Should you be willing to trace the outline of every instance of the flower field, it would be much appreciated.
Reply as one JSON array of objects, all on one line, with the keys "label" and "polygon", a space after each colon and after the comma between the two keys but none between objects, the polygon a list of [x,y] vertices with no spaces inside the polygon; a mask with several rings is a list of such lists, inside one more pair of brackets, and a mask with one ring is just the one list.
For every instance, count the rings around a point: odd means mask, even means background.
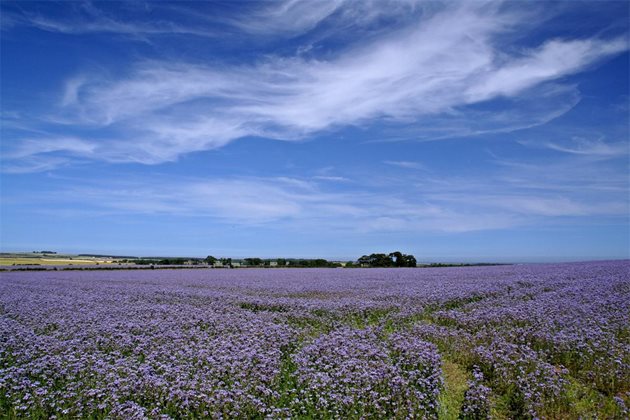
[{"label": "flower field", "polygon": [[1,272],[0,276],[0,418],[362,418],[628,418],[630,403],[630,261],[425,269],[290,269]]}]

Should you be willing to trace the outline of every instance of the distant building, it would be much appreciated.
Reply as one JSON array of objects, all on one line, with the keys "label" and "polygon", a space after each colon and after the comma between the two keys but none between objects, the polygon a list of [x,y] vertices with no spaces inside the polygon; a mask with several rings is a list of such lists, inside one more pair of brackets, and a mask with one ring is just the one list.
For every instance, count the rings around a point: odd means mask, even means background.
[{"label": "distant building", "polygon": [[278,266],[278,262],[276,261],[270,261],[269,264],[272,267]]},{"label": "distant building", "polygon": [[222,262],[220,261],[216,261],[212,266],[216,268],[222,268],[224,266]]},{"label": "distant building", "polygon": [[231,263],[232,267],[241,267],[241,263],[239,262],[233,262]]}]

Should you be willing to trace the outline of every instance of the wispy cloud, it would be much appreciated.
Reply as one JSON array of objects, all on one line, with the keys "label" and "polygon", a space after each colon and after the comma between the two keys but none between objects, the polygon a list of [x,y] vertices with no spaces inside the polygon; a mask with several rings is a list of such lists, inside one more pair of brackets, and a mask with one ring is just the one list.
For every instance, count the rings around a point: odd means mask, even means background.
[{"label": "wispy cloud", "polygon": [[341,0],[319,1],[297,0],[282,0],[271,3],[262,3],[253,9],[223,21],[245,32],[266,36],[287,35],[297,36],[316,31],[319,40],[346,32],[360,33],[365,32],[373,34],[379,30],[379,21],[391,20],[401,25],[417,19],[424,14],[431,13],[442,8],[438,3],[431,4],[417,0]]},{"label": "wispy cloud", "polygon": [[324,176],[307,178],[283,177],[242,177],[196,178],[155,176],[150,179],[134,176],[126,180],[90,181],[76,180],[55,191],[51,190],[32,196],[31,200],[45,200],[59,209],[74,207],[77,202],[100,215],[104,212],[176,217],[205,217],[240,226],[279,226],[284,230],[305,232],[315,228],[319,231],[359,233],[382,232],[442,232],[451,233],[542,226],[553,221],[563,220],[567,223],[582,223],[596,217],[626,219],[630,205],[620,192],[628,192],[628,181],[617,173],[609,173],[605,161],[592,161],[582,164],[585,176],[572,180],[576,160],[546,164],[544,175],[537,164],[516,161],[500,166],[491,180],[486,177],[439,176],[409,171],[394,179],[387,179],[386,186],[375,185],[368,180],[355,180],[338,189],[337,180],[332,182]]},{"label": "wispy cloud", "polygon": [[285,0],[266,4],[261,4],[258,8],[251,11],[244,17],[238,17],[230,19],[230,23],[244,31],[259,34],[264,34],[289,33],[298,34],[306,32],[314,28],[323,21],[340,9],[343,4],[348,2],[344,0],[318,1]]},{"label": "wispy cloud", "polygon": [[519,223],[514,219],[508,224],[509,214],[496,215],[492,220],[487,214],[466,212],[442,206],[438,203],[414,202],[384,193],[362,191],[358,190],[342,193],[324,189],[318,184],[292,178],[231,178],[206,180],[172,179],[159,182],[159,187],[153,187],[143,180],[104,184],[78,185],[48,194],[47,201],[71,205],[78,200],[101,215],[103,211],[126,214],[166,215],[184,217],[209,217],[222,222],[246,226],[279,225],[285,230],[297,229],[301,231],[315,227],[319,230],[329,230],[355,232],[435,231],[456,232],[500,228]]},{"label": "wispy cloud", "polygon": [[417,162],[409,161],[394,161],[389,160],[382,162],[388,165],[395,166],[408,169],[424,169],[423,165]]},{"label": "wispy cloud", "polygon": [[8,174],[26,174],[30,173],[50,171],[66,166],[70,164],[70,159],[56,156],[48,156],[42,157],[36,155],[16,160],[12,160],[8,162],[3,162],[0,165],[0,172]]},{"label": "wispy cloud", "polygon": [[580,71],[585,67],[593,64],[603,57],[628,49],[627,38],[622,37],[606,41],[597,39],[577,40],[549,40],[539,47],[523,53],[524,57],[510,60],[498,67],[494,72],[484,75],[483,80],[468,89],[471,101],[476,102],[481,100],[498,96],[511,96],[542,82],[556,79],[560,77]]},{"label": "wispy cloud", "polygon": [[97,147],[96,143],[84,140],[74,137],[35,137],[24,139],[14,148],[4,153],[0,172],[7,173],[28,173],[48,171],[69,165],[77,160],[76,158],[83,158],[88,159],[93,158],[93,154]]},{"label": "wispy cloud", "polygon": [[316,180],[317,180],[333,182],[348,182],[352,181],[348,178],[341,176],[321,175],[317,175],[312,178]]},{"label": "wispy cloud", "polygon": [[[373,33],[378,30],[380,21],[388,19],[403,23],[421,16],[424,12],[442,8],[438,3],[428,4],[419,0],[390,0],[370,1],[348,0],[311,1],[305,0],[278,0],[270,2],[239,3],[237,7],[220,3],[203,5],[186,2],[136,2],[123,2],[112,7],[124,11],[125,19],[120,19],[108,11],[112,9],[89,1],[74,2],[64,9],[63,17],[35,12],[27,12],[18,7],[3,10],[3,30],[16,26],[30,26],[45,31],[76,35],[91,33],[104,33],[128,36],[132,39],[147,40],[152,36],[175,35],[193,35],[205,37],[215,37],[223,35],[226,29],[231,33],[261,37],[296,36],[317,32],[317,40],[349,31],[357,32],[366,31]],[[180,23],[183,16],[186,24]],[[156,15],[155,11],[164,13]]]},{"label": "wispy cloud", "polygon": [[[350,43],[329,56],[309,59],[299,56],[268,56],[253,64],[212,66],[182,62],[144,61],[136,64],[126,76],[114,78],[83,76],[69,80],[54,118],[68,123],[65,128],[107,129],[110,134],[110,140],[82,140],[90,145],[88,152],[69,147],[68,155],[95,158],[115,162],[138,162],[152,164],[175,160],[183,154],[218,148],[241,137],[254,136],[286,140],[298,140],[329,130],[347,126],[367,126],[380,122],[395,130],[413,128],[416,138],[436,139],[464,133],[476,134],[544,123],[570,109],[577,101],[574,87],[559,84],[561,78],[578,72],[628,48],[626,38],[555,39],[522,51],[501,51],[496,40],[520,26],[523,15],[483,4],[465,3],[446,6],[421,16],[423,21],[407,22],[400,28],[360,42]],[[296,25],[306,30],[322,19],[340,12],[341,3],[305,2],[285,2],[272,5],[265,13],[283,20],[305,9],[318,9],[307,21],[297,21]],[[530,103],[554,102],[554,107],[541,114],[528,115],[530,108],[521,106],[529,97]],[[492,99],[510,100],[508,109],[497,114],[483,106]],[[448,121],[454,118],[464,125],[451,134],[439,120]],[[475,121],[489,121],[489,125],[476,125]],[[470,118],[483,113],[487,118]]]},{"label": "wispy cloud", "polygon": [[77,35],[92,33],[117,34],[146,42],[150,36],[173,35],[191,35],[205,37],[216,37],[217,33],[200,26],[182,25],[173,21],[151,19],[150,16],[145,17],[140,12],[139,17],[126,20],[115,18],[91,2],[76,2],[66,8],[64,17],[52,17],[36,12],[31,12],[3,10],[3,28],[5,20],[12,26],[31,26],[43,31]]},{"label": "wispy cloud", "polygon": [[19,158],[52,153],[62,151],[84,156],[88,156],[92,154],[97,147],[94,143],[74,137],[56,137],[52,138],[34,138],[22,140],[18,146],[7,156],[11,158]]},{"label": "wispy cloud", "polygon": [[583,155],[595,157],[621,157],[630,155],[630,142],[626,141],[612,142],[606,142],[601,138],[595,140],[591,140],[580,138],[574,138],[570,144],[565,143],[549,142],[543,143],[543,146],[556,151],[578,155]]}]

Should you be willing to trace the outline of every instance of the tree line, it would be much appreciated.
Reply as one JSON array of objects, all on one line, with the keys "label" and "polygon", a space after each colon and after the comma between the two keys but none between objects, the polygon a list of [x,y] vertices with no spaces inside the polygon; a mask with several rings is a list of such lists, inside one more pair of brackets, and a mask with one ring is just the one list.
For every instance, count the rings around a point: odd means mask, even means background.
[{"label": "tree line", "polygon": [[356,261],[349,261],[344,263],[336,261],[329,261],[325,259],[306,259],[286,258],[266,259],[254,257],[241,259],[223,258],[217,258],[210,255],[205,258],[143,258],[125,259],[119,262],[132,263],[139,265],[203,265],[226,267],[230,268],[243,266],[250,267],[280,267],[303,268],[329,268],[344,267],[348,268],[359,267],[416,267],[417,263],[416,258],[410,254],[404,254],[397,251],[388,254],[376,253],[368,255],[364,255]]},{"label": "tree line", "polygon": [[[254,257],[250,258],[246,258],[237,261],[243,266],[258,267],[293,267],[297,268],[302,267],[308,268],[309,267],[342,267],[342,264],[338,262],[332,262],[325,259],[287,259],[283,258],[269,259],[265,259]],[[212,256],[208,256],[205,260],[209,265],[214,265],[215,263],[220,261],[224,265],[228,265],[232,264],[232,259],[218,259]]]}]

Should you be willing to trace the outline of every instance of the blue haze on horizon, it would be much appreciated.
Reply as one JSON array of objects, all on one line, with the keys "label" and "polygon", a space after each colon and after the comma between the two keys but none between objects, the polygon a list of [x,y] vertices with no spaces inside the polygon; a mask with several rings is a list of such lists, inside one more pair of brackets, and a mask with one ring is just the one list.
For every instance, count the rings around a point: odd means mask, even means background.
[{"label": "blue haze on horizon", "polygon": [[630,258],[629,3],[624,2],[445,2],[332,0],[328,1],[226,2],[1,2],[1,177],[0,250],[9,251],[48,250],[133,255],[312,257],[354,259],[365,253],[399,251],[415,254],[419,261],[553,261]]}]

